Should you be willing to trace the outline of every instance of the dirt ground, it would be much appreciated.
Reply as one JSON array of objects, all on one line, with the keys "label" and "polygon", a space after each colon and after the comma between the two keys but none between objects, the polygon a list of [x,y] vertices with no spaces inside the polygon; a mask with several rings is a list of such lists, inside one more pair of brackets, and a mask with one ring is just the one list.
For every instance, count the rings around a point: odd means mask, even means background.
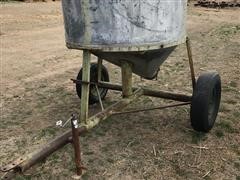
[{"label": "dirt ground", "polygon": [[[188,32],[192,42],[195,65],[197,75],[205,71],[216,70],[221,74],[223,87],[222,101],[218,118],[215,126],[209,134],[202,134],[194,132],[190,126],[189,113],[189,107],[184,107],[165,110],[134,114],[113,116],[80,139],[83,152],[83,163],[88,169],[82,179],[196,179],[215,179],[240,180],[240,14],[240,9],[229,9],[221,10],[197,8],[190,5],[188,19]],[[1,71],[1,100],[0,145],[0,164],[2,165],[20,156],[37,149],[49,140],[67,130],[70,127],[58,128],[54,124],[59,120],[66,120],[73,111],[79,113],[80,107],[80,101],[76,95],[75,88],[70,79],[76,76],[81,66],[82,52],[65,48],[63,23],[60,2],[50,2],[48,3],[1,3],[0,11]],[[191,93],[191,86],[185,46],[181,44],[162,66],[157,81],[141,81],[139,77],[134,77],[134,83],[143,86],[150,86],[154,89],[160,89],[179,92],[186,92]],[[73,151],[71,144],[52,155],[44,162],[35,166],[24,174],[15,179],[69,179],[74,173]],[[131,108],[143,106],[148,107],[170,102],[149,97],[145,97],[131,106]],[[110,73],[111,82],[120,82],[120,69],[113,65],[105,63]],[[106,107],[121,98],[121,94],[110,91],[104,103]],[[92,114],[100,110],[99,105],[95,105],[90,108]]]}]

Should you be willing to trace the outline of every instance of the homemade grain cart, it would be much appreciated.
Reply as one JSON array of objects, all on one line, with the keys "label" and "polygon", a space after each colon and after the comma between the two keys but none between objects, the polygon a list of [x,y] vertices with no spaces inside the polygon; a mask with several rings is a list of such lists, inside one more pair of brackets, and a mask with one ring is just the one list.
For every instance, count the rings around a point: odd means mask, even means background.
[{"label": "homemade grain cart", "polygon": [[[219,108],[221,93],[221,85],[220,76],[215,72],[210,72],[200,75],[197,81],[195,79],[190,42],[186,35],[185,25],[186,17],[187,0],[174,0],[168,1],[155,0],[62,0],[66,37],[67,48],[83,50],[83,60],[82,67],[76,79],[72,79],[76,86],[77,94],[81,99],[80,124],[77,123],[77,117],[73,115],[70,120],[72,120],[72,129],[57,138],[39,150],[25,157],[20,158],[1,169],[6,172],[5,177],[10,177],[17,172],[23,172],[58,149],[69,143],[73,143],[75,151],[77,170],[77,175],[81,176],[83,167],[81,163],[79,140],[79,135],[89,130],[94,127],[101,121],[113,115],[125,113],[132,113],[178,106],[191,105],[190,117],[192,126],[196,131],[208,132],[213,127]],[[160,65],[166,60],[169,55],[178,45],[186,42],[190,68],[193,90],[193,95],[186,95],[132,86],[132,72],[146,79],[153,79],[157,76]],[[155,97],[179,101],[181,103],[158,107],[153,107],[146,109],[141,109],[130,111],[123,111],[124,108],[142,95]],[[114,84],[109,82],[109,75],[107,70],[102,64],[103,59],[107,61],[121,67],[122,73],[122,84]],[[113,90],[122,91],[123,99],[107,108],[103,107],[102,99],[106,96],[108,90]],[[92,117],[88,117],[88,108],[89,104],[97,103],[101,103],[102,111]],[[98,63],[91,65],[91,53],[98,57]]]}]

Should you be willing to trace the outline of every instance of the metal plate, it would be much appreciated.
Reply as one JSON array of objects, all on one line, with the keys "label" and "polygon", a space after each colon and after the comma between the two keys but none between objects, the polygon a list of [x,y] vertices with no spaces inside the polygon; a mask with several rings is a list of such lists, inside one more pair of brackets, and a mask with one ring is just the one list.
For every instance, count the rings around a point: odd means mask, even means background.
[{"label": "metal plate", "polygon": [[21,157],[13,161],[5,166],[1,167],[1,171],[4,172],[11,171],[9,170],[13,169],[26,160],[26,158]]}]

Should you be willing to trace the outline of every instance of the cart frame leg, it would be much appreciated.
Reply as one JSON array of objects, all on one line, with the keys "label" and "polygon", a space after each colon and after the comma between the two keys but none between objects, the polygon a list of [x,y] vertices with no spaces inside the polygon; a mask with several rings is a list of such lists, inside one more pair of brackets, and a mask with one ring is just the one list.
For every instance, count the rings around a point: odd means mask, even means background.
[{"label": "cart frame leg", "polygon": [[131,96],[133,92],[132,85],[132,68],[130,63],[124,61],[124,63],[123,61],[121,65],[122,77],[122,94],[123,98],[127,98]]},{"label": "cart frame leg", "polygon": [[79,138],[78,125],[78,121],[76,116],[74,115],[72,115],[71,123],[72,129],[72,139],[74,151],[75,156],[76,172],[77,176],[76,177],[78,176],[80,178],[82,174],[81,153],[80,143]]},{"label": "cart frame leg", "polygon": [[98,58],[98,73],[97,71],[98,77],[98,82],[102,81],[101,80],[101,78],[102,72],[101,74],[102,70],[102,64],[103,60],[100,58]]},{"label": "cart frame leg", "polygon": [[[84,83],[83,85],[82,83],[81,106],[80,115],[80,119],[81,123],[87,124],[88,114],[89,100],[89,96],[90,84],[88,83]],[[90,82],[90,70],[91,58],[91,54],[89,50],[85,50],[83,51],[83,55],[82,70],[83,68],[82,80],[86,82]]]},{"label": "cart frame leg", "polygon": [[194,67],[192,55],[191,43],[189,37],[187,37],[186,40],[186,44],[188,56],[189,64],[191,73],[192,85],[193,89],[195,88],[196,82]]}]

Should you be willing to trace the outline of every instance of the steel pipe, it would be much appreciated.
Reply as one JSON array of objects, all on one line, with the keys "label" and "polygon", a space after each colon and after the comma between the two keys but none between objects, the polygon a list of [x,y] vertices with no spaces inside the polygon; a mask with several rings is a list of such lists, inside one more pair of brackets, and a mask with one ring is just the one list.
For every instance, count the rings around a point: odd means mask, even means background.
[{"label": "steel pipe", "polygon": [[79,178],[82,174],[82,169],[83,165],[82,167],[81,157],[81,153],[79,137],[78,128],[77,130],[78,126],[78,121],[76,116],[74,115],[73,115],[71,120],[72,132],[72,139],[74,151],[75,156],[76,172],[78,177],[79,175]]},{"label": "steel pipe", "polygon": [[[164,91],[159,91],[153,90],[146,88],[142,88],[143,92],[143,95],[148,96],[160,98],[172,100],[183,102],[187,102],[191,101],[192,97],[193,96],[181,94],[177,93],[175,93]],[[98,86],[102,88],[105,88],[118,91],[122,91],[122,86],[119,84],[113,84],[106,82],[102,82],[102,81],[98,83]],[[133,87],[133,90],[139,89],[137,87]]]},{"label": "steel pipe", "polygon": [[[159,98],[167,99],[172,100],[183,102],[189,102],[192,100],[192,96],[190,95],[186,95],[178,93],[174,93],[165,91],[161,91],[153,90],[146,88],[141,88],[143,91],[143,95],[148,96]],[[99,87],[102,88],[106,88],[112,90],[118,91],[122,91],[122,85],[118,84],[114,84],[107,82],[105,82],[101,81],[97,83],[98,88]],[[80,83],[78,84],[88,83],[84,81],[71,79],[74,83]],[[135,91],[135,90],[140,89],[136,87],[131,88]],[[91,84],[95,84],[96,86],[96,83],[92,82],[88,82]]]}]

